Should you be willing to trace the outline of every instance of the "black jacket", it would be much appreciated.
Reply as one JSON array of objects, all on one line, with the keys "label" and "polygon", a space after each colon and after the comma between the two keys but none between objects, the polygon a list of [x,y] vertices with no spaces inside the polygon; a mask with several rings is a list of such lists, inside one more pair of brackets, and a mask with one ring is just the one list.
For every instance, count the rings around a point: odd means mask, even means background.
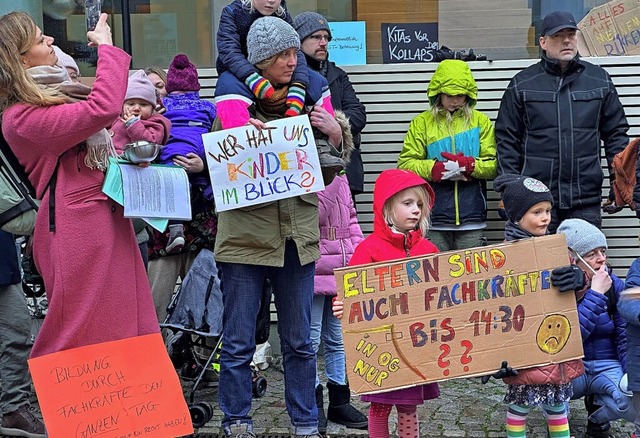
[{"label": "black jacket", "polygon": [[[218,74],[228,70],[243,83],[252,73],[258,73],[257,68],[248,62],[247,38],[249,30],[254,21],[264,16],[257,11],[250,12],[250,6],[244,6],[240,0],[236,0],[224,7],[220,17],[217,35],[217,43],[218,57],[216,61],[216,67]],[[302,68],[305,64],[305,57],[299,49],[298,54],[298,65],[291,80],[308,86],[309,80],[306,69]],[[286,11],[284,16],[280,17],[292,26],[292,18],[287,10],[286,1],[282,0],[281,5]]]},{"label": "black jacket", "polygon": [[359,100],[346,72],[330,61],[319,63],[306,55],[307,65],[321,74],[326,77],[331,94],[331,100],[333,108],[342,111],[348,116],[354,141],[354,145],[346,171],[350,187],[353,194],[363,193],[364,188],[364,171],[360,148],[361,138],[360,134],[366,124],[366,111],[365,107]]},{"label": "black jacket", "polygon": [[567,209],[600,203],[603,178],[601,166],[601,142],[603,142],[607,161],[610,166],[613,156],[624,148],[628,142],[627,132],[629,128],[622,105],[610,76],[600,67],[581,60],[577,56],[571,62],[566,72],[562,73],[557,62],[548,58],[543,54],[542,61],[527,68],[514,76],[503,96],[495,126],[499,174],[508,173],[521,174],[533,177],[545,183],[552,192],[555,202],[555,208]]},{"label": "black jacket", "polygon": [[13,235],[4,231],[0,230],[0,286],[5,286],[20,283],[21,277],[18,261],[18,257],[14,237]]}]

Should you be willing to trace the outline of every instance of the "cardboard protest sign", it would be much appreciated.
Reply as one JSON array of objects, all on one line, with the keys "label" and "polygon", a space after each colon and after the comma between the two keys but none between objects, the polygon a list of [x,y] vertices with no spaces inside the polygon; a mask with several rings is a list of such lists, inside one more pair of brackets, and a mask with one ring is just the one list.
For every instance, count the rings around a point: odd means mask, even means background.
[{"label": "cardboard protest sign", "polygon": [[89,438],[99,436],[114,438],[151,437],[155,438],[174,437],[192,434],[193,430],[190,414],[185,401],[179,380],[168,356],[160,333],[92,345],[59,352],[28,360],[30,369],[49,438]]},{"label": "cardboard protest sign", "polygon": [[582,56],[615,56],[640,54],[640,0],[616,0],[593,8],[578,24],[581,34],[579,41],[579,51]]},{"label": "cardboard protest sign", "polygon": [[315,142],[308,116],[304,115],[275,120],[267,123],[268,129],[259,130],[250,125],[206,134],[202,135],[204,143],[217,211],[224,211],[320,191],[324,188]]},{"label": "cardboard protest sign", "polygon": [[438,50],[439,45],[438,40],[438,23],[381,23],[382,47],[383,63],[405,63],[428,62],[433,60],[435,50]]},{"label": "cardboard protest sign", "polygon": [[564,235],[553,235],[497,245],[335,270],[339,296],[345,301],[342,322],[348,377],[352,390],[360,394],[373,393],[453,378],[483,375],[497,370],[504,359],[516,369],[561,362],[582,357],[582,344],[574,293],[561,293],[550,284],[551,269],[569,264],[569,257]]}]

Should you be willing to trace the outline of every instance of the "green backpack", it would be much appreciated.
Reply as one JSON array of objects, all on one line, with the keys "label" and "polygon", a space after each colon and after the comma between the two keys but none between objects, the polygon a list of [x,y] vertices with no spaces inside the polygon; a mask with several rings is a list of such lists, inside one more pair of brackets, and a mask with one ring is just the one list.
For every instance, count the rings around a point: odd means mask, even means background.
[{"label": "green backpack", "polygon": [[0,132],[0,229],[18,235],[29,235],[33,232],[36,216],[40,201],[35,198],[35,191],[27,178],[26,174],[8,145],[3,135]]}]

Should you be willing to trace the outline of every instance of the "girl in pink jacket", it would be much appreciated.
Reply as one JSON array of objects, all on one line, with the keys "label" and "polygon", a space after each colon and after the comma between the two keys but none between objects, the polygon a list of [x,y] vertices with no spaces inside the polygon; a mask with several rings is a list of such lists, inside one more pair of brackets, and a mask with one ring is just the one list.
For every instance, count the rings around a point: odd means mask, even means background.
[{"label": "girl in pink jacket", "polygon": [[339,175],[322,191],[318,193],[318,203],[320,234],[320,259],[316,262],[314,282],[314,297],[311,318],[311,339],[314,350],[317,354],[321,340],[324,346],[325,370],[329,400],[327,417],[324,413],[323,396],[323,388],[316,372],[316,402],[318,410],[318,427],[321,434],[326,433],[327,419],[350,428],[367,429],[367,417],[350,404],[350,393],[345,370],[345,354],[340,320],[334,317],[331,310],[332,300],[337,294],[336,280],[332,270],[347,266],[355,248],[364,238],[358,222],[348,181],[346,175]]}]

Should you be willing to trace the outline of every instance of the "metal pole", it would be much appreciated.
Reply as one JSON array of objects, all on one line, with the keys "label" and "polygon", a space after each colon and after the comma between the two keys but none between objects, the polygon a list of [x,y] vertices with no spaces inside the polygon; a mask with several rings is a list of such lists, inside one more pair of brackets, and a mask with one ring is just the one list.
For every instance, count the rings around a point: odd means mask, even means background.
[{"label": "metal pole", "polygon": [[123,50],[132,55],[131,35],[131,26],[129,4],[129,0],[121,0],[122,28],[123,41],[122,42],[123,46]]}]

